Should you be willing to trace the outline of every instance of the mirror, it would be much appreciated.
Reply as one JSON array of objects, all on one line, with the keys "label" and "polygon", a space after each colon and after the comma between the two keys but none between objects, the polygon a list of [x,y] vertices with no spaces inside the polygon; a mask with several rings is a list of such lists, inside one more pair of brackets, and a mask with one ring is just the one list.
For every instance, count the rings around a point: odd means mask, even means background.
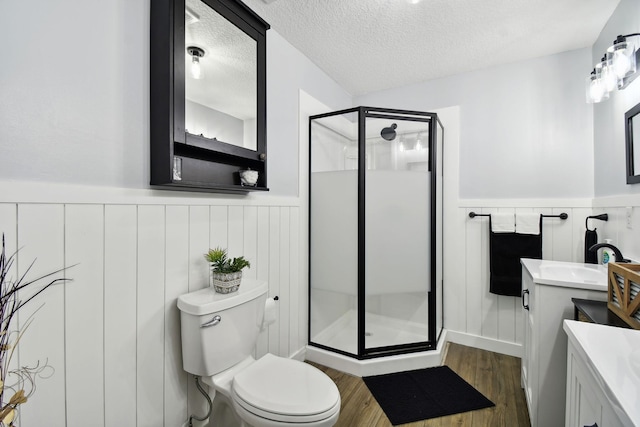
[{"label": "mirror", "polygon": [[256,132],[257,102],[257,42],[232,23],[206,4],[199,0],[185,0],[185,132],[252,150],[257,150]]},{"label": "mirror", "polygon": [[626,153],[627,184],[631,184],[640,183],[640,104],[638,104],[625,113],[625,131]]},{"label": "mirror", "polygon": [[151,11],[150,64],[151,186],[177,190],[245,193],[249,191],[267,191],[266,96],[266,33],[270,26],[240,0],[154,0],[150,2]]}]

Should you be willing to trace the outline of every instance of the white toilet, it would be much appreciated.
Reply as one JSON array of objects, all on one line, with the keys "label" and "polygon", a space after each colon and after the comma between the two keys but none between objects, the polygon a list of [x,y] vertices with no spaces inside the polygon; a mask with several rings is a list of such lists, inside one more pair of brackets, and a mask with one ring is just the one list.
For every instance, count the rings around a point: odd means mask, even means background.
[{"label": "white toilet", "polygon": [[337,422],[340,408],[340,397],[337,387],[331,379],[315,367],[299,361],[268,354],[256,361],[252,356],[259,332],[267,325],[264,321],[268,287],[266,282],[244,278],[238,291],[230,294],[219,294],[208,288],[180,296],[177,301],[181,316],[183,367],[189,373],[202,377],[202,381],[209,386],[209,394],[213,402],[212,414],[209,419],[209,427],[331,427]]}]

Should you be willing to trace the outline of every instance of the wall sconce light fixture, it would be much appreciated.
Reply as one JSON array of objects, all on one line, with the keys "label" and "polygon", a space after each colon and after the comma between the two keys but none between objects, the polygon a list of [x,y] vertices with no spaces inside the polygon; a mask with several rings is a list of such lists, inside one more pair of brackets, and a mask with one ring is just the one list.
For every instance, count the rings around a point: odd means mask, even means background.
[{"label": "wall sconce light fixture", "polygon": [[192,46],[187,47],[187,51],[191,56],[192,59],[190,71],[191,76],[195,79],[202,79],[204,76],[204,71],[201,66],[200,62],[200,58],[201,58],[205,55],[205,51],[198,47]]},{"label": "wall sconce light fixture", "polygon": [[586,99],[588,103],[598,103],[609,98],[609,93],[616,90],[621,90],[625,88],[638,76],[636,64],[640,61],[640,51],[633,42],[629,41],[628,38],[633,37],[640,36],[640,32],[624,35],[619,35],[613,43],[613,45],[609,47],[599,63],[595,65],[593,70],[586,80]]}]

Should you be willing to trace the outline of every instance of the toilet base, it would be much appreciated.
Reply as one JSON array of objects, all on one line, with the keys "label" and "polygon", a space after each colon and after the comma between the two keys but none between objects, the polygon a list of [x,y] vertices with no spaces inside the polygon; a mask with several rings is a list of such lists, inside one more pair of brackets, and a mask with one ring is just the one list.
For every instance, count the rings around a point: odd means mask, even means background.
[{"label": "toilet base", "polygon": [[[300,424],[296,423],[288,423],[266,419],[258,416],[248,411],[236,403],[235,408],[238,414],[245,420],[246,426],[257,427],[282,427],[289,426],[296,427],[300,426],[309,427],[332,427],[337,423],[339,416],[339,411],[336,411],[331,417],[313,422]],[[253,423],[255,424],[248,424]]]},{"label": "toilet base", "polygon": [[255,427],[248,424],[238,416],[234,409],[231,401],[221,393],[216,393],[212,405],[212,412],[207,425],[209,427],[219,427],[223,426],[228,427]]},{"label": "toilet base", "polygon": [[[285,425],[294,425],[292,424],[278,422],[258,417],[253,414],[248,412],[238,405],[234,406],[230,399],[221,393],[216,393],[212,405],[212,412],[207,425],[209,427],[281,427]],[[312,423],[305,423],[305,426],[316,427],[331,427],[337,422],[339,415],[339,410],[330,418]],[[238,415],[241,413],[243,418]]]}]

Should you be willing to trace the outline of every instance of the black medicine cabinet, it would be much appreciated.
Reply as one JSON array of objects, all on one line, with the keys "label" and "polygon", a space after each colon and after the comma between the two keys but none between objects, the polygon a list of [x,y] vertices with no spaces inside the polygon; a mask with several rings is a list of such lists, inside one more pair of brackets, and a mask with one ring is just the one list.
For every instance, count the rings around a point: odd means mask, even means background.
[{"label": "black medicine cabinet", "polygon": [[[231,193],[246,193],[250,191],[267,191],[266,96],[266,35],[269,25],[239,0],[151,0],[150,75],[150,153],[151,185],[158,188],[177,190]],[[239,172],[249,169],[258,173],[256,185],[242,185]]]}]

